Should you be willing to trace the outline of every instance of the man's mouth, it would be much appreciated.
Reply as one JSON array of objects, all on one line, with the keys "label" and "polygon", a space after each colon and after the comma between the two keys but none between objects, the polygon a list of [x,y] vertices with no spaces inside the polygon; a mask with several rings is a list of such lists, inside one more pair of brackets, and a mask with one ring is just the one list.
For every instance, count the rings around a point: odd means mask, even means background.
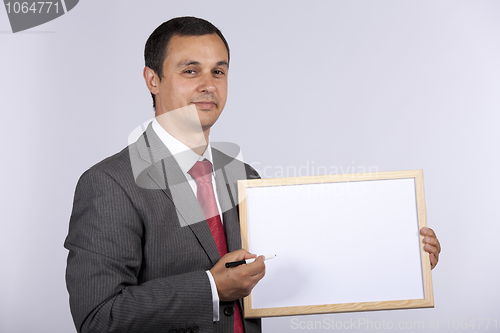
[{"label": "man's mouth", "polygon": [[208,110],[214,108],[216,105],[217,104],[213,101],[199,101],[197,102],[193,102],[197,107],[203,110]]}]

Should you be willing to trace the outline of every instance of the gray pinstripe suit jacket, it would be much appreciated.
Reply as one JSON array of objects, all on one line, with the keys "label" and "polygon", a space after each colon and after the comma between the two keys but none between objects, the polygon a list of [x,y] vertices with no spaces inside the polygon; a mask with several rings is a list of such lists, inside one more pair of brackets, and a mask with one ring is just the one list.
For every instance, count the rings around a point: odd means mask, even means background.
[{"label": "gray pinstripe suit jacket", "polygon": [[[206,272],[220,259],[217,248],[196,198],[177,163],[150,126],[136,143],[97,164],[84,173],[78,183],[65,247],[69,250],[66,277],[72,315],[78,332],[233,332],[233,317],[227,307],[234,307],[234,302],[220,302],[220,321],[214,324],[212,316],[212,299],[210,285]],[[214,167],[216,171],[217,193],[222,210],[229,252],[241,248],[236,186],[237,179],[258,178],[258,174],[249,166],[213,149]],[[260,332],[260,320],[244,320],[246,333]]]}]

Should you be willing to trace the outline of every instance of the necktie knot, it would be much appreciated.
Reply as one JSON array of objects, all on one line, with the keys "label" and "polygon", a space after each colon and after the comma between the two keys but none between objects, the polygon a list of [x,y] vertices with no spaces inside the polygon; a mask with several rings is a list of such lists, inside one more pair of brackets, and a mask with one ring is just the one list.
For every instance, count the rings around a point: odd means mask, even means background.
[{"label": "necktie knot", "polygon": [[198,183],[208,183],[212,181],[212,163],[206,159],[202,161],[197,161],[195,164],[188,172]]},{"label": "necktie knot", "polygon": [[214,192],[212,180],[212,163],[206,159],[202,161],[197,161],[194,165],[188,172],[195,180],[197,183],[197,198],[199,202],[203,212],[207,220],[215,216],[219,216],[219,214]]}]

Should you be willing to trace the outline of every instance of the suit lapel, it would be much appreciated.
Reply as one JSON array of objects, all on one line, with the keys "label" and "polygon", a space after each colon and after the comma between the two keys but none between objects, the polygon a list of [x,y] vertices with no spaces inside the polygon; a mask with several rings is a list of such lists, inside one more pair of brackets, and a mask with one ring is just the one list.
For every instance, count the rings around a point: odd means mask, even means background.
[{"label": "suit lapel", "polygon": [[217,193],[222,212],[228,247],[228,251],[230,252],[241,249],[241,238],[239,221],[237,207],[237,193],[235,192],[237,180],[230,171],[234,165],[234,160],[226,155],[223,154],[217,150],[213,149],[212,153],[214,161],[214,167],[216,175],[216,183]]},{"label": "suit lapel", "polygon": [[211,260],[213,264],[217,263],[220,258],[218,250],[207,222],[196,197],[176,161],[172,158],[168,159],[164,159],[163,169],[164,179],[167,178],[168,188],[170,190],[171,198],[176,208],[181,226],[190,228],[196,236],[198,240]]}]

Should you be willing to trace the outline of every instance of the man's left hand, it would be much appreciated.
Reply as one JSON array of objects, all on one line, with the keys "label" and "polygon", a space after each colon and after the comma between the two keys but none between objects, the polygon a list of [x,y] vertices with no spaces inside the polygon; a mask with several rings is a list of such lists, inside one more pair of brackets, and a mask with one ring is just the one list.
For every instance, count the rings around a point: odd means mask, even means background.
[{"label": "man's left hand", "polygon": [[439,258],[439,254],[441,251],[441,247],[439,242],[435,233],[431,228],[424,227],[420,230],[420,234],[423,236],[424,250],[429,253],[429,257],[431,265],[431,270],[437,265]]}]

